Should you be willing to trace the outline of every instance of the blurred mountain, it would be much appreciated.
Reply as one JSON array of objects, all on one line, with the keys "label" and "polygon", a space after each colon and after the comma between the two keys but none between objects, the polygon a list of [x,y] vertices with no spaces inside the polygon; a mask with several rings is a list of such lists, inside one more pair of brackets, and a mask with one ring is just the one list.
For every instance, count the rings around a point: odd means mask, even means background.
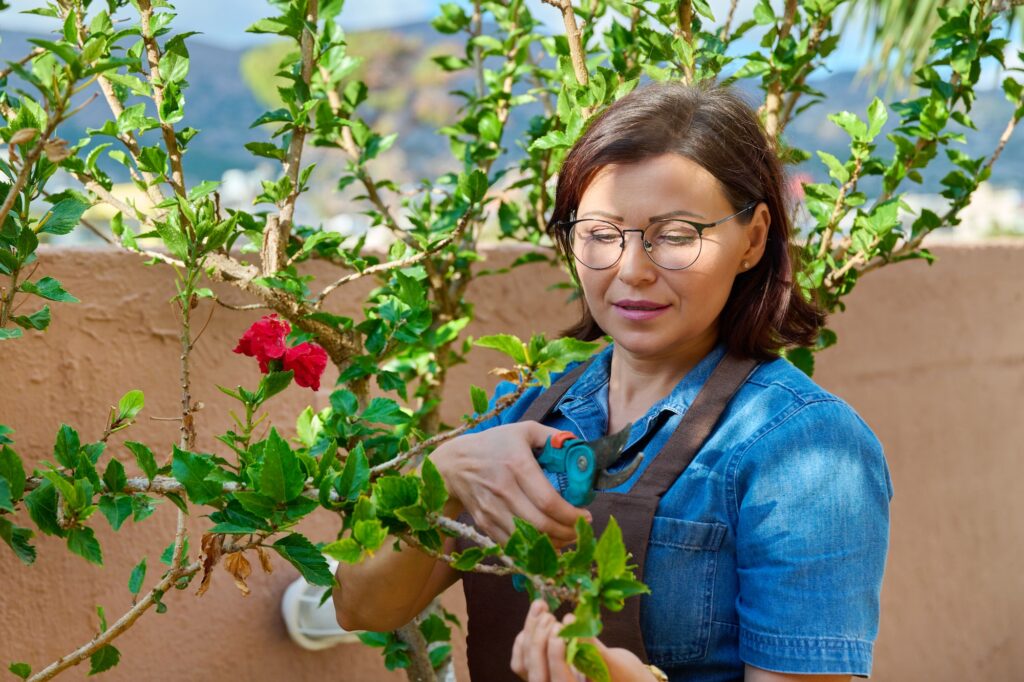
[{"label": "blurred mountain", "polygon": [[[439,35],[425,21],[384,31],[349,34],[349,53],[364,57],[356,76],[368,83],[372,97],[365,106],[366,117],[380,133],[399,132],[398,143],[377,161],[376,175],[413,182],[457,168],[445,138],[435,131],[456,116],[461,99],[448,92],[473,87],[471,75],[445,73],[429,58],[439,54],[461,54],[462,48],[454,37]],[[185,124],[202,131],[191,144],[185,160],[187,173],[193,178],[218,179],[229,169],[251,170],[268,160],[252,157],[242,146],[249,141],[267,141],[269,132],[248,127],[263,111],[278,107],[276,65],[290,48],[270,43],[243,51],[210,46],[195,38],[188,43],[191,55]],[[847,158],[846,135],[826,118],[829,113],[848,109],[863,116],[872,96],[867,83],[859,82],[852,73],[836,73],[811,83],[827,96],[826,102],[812,107],[793,122],[787,130],[787,141],[798,148],[827,151],[843,159]],[[995,147],[1012,110],[1000,91],[980,91],[971,114],[979,129],[968,133],[967,153],[975,155],[989,154]],[[1008,145],[994,170],[991,183],[998,186],[1024,187],[1024,141],[1019,133]],[[85,128],[98,127],[109,114],[101,97],[65,125],[59,134],[72,141],[84,136]],[[313,182],[329,194],[345,157],[330,150],[313,150],[307,157],[319,163]],[[515,141],[524,140],[530,117],[541,113],[539,105],[522,107],[514,112],[506,139],[508,162],[522,155]],[[17,60],[31,48],[28,34],[5,31],[0,46],[0,61]],[[942,155],[924,175],[924,185],[906,187],[916,192],[939,192],[939,180],[954,167]],[[816,158],[793,170],[819,180],[827,179],[827,172]],[[761,98],[754,83],[740,84],[754,102]],[[886,139],[878,145],[883,154],[892,147]],[[873,191],[870,182],[863,189]]]}]

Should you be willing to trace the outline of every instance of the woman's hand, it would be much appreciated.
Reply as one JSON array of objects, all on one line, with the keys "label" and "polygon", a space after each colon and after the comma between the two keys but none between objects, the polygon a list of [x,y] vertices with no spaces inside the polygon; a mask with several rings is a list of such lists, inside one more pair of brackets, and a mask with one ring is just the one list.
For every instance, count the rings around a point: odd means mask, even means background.
[{"label": "woman's hand", "polygon": [[566,660],[566,643],[558,634],[560,629],[574,620],[573,615],[569,614],[560,622],[550,612],[543,600],[535,600],[531,605],[522,631],[517,635],[512,652],[511,668],[520,678],[529,682],[585,682],[586,677],[568,664]]},{"label": "woman's hand", "polygon": [[566,502],[543,474],[532,450],[543,447],[547,439],[560,431],[533,421],[528,421],[498,426],[484,431],[459,437],[442,445],[430,457],[445,480],[449,492],[473,518],[479,529],[497,542],[504,543],[514,530],[513,517],[519,517],[550,536],[557,548],[575,541],[575,520],[582,515],[590,520],[590,513]]},{"label": "woman's hand", "polygon": [[[578,682],[588,680],[585,676],[566,662],[566,643],[558,634],[562,627],[575,621],[573,614],[568,614],[559,622],[550,612],[545,602],[536,599],[531,605],[522,631],[518,634],[513,647],[511,669],[521,678],[530,682]],[[607,666],[610,679],[614,682],[654,682],[667,678],[660,671],[656,674],[628,649],[605,646],[599,639],[588,639],[587,642],[594,645]]]}]

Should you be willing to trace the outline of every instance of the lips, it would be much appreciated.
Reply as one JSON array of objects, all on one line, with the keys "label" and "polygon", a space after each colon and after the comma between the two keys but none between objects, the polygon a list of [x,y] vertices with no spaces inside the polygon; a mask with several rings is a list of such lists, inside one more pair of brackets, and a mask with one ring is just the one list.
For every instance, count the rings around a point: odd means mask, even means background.
[{"label": "lips", "polygon": [[659,316],[672,306],[657,303],[652,301],[642,300],[632,300],[626,299],[613,303],[614,310],[623,318],[635,322],[640,322],[652,319]]},{"label": "lips", "polygon": [[637,300],[626,299],[615,302],[613,305],[628,310],[637,310],[650,311],[663,309],[669,307],[668,304],[660,304],[655,302],[644,300]]}]

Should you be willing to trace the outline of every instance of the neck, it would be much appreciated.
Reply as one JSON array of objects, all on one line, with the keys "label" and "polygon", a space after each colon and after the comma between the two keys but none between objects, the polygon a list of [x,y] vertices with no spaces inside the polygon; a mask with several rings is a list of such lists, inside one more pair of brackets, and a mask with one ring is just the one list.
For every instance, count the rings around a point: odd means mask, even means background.
[{"label": "neck", "polygon": [[613,349],[610,372],[609,397],[619,404],[633,404],[637,401],[652,404],[672,391],[681,379],[712,351],[717,341],[717,331],[713,331],[706,336],[666,353],[655,355],[638,354],[616,344]]}]

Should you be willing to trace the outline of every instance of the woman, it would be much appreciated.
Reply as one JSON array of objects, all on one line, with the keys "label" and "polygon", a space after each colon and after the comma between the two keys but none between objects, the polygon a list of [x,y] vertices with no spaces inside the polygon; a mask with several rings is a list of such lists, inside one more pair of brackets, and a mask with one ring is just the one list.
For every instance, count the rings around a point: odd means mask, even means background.
[{"label": "woman", "polygon": [[[852,409],[777,356],[780,348],[813,342],[824,317],[794,286],[783,172],[751,108],[730,89],[663,84],[641,88],[616,103],[596,119],[570,152],[561,168],[550,231],[572,267],[583,292],[583,318],[568,334],[590,340],[609,334],[614,342],[588,362],[570,368],[546,391],[531,389],[497,418],[442,446],[431,456],[452,493],[446,514],[468,512],[478,527],[500,542],[511,534],[513,516],[528,520],[562,546],[572,541],[574,520],[583,514],[599,528],[613,514],[652,594],[629,601],[621,614],[610,614],[598,645],[616,681],[660,679],[699,681],[843,680],[869,674],[888,535],[889,475],[879,442]],[[457,572],[417,551],[380,552],[370,562],[340,568],[336,604],[342,627],[387,630],[403,624],[461,576],[467,593],[470,668],[476,682],[519,677],[531,680],[575,680],[556,633],[561,624],[539,603],[529,607],[504,578]],[[622,462],[642,451],[646,458],[630,479],[581,510],[562,500],[531,454],[558,431],[569,430],[590,441],[628,426],[633,425]],[[388,578],[386,596],[371,587]],[[495,399],[512,388],[503,383]]]}]

